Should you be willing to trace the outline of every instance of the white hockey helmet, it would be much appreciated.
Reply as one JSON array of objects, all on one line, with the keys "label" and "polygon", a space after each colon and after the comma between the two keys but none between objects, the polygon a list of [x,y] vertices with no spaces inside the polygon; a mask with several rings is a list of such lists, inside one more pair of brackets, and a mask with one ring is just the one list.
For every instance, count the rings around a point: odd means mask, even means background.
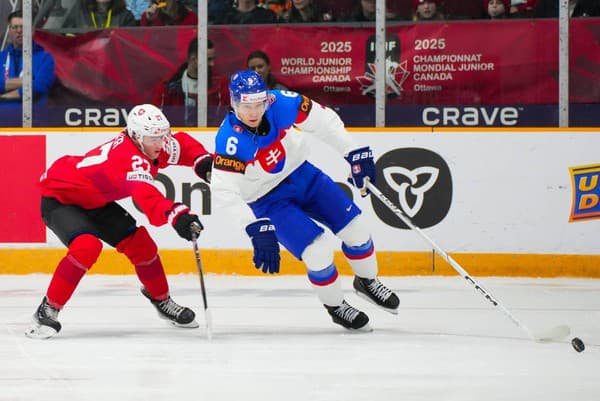
[{"label": "white hockey helmet", "polygon": [[153,105],[149,104],[142,104],[134,107],[130,112],[127,119],[127,132],[130,137],[141,146],[144,136],[155,137],[167,136],[171,133],[170,124],[168,120],[160,109]]}]

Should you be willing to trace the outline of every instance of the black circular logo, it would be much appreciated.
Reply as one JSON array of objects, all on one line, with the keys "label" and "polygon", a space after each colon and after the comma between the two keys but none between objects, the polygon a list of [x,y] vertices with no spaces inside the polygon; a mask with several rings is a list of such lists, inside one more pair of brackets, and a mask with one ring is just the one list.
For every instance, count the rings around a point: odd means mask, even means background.
[{"label": "black circular logo", "polygon": [[[403,148],[390,151],[381,156],[376,164],[378,173],[376,185],[385,196],[392,202],[419,228],[426,228],[436,225],[444,219],[450,208],[452,197],[452,180],[449,167],[443,158],[436,153],[426,149],[416,148]],[[409,229],[404,222],[377,198],[371,195],[373,208],[378,217],[388,225],[403,229]]]}]

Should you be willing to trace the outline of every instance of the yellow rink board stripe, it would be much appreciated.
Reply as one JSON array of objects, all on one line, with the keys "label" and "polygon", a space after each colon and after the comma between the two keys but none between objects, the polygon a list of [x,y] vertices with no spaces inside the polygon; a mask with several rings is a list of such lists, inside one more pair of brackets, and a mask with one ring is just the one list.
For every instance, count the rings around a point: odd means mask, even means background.
[{"label": "yellow rink board stripe", "polygon": [[[550,277],[600,278],[600,255],[559,255],[537,254],[473,254],[461,253],[451,255],[470,275],[477,276]],[[438,255],[431,252],[378,252],[379,271],[382,276],[445,275],[456,275],[455,271]],[[52,273],[57,263],[66,253],[66,249],[0,249],[0,274]],[[232,275],[263,275],[252,266],[252,250],[201,250],[201,256],[204,272]],[[193,250],[161,250],[160,254],[167,274],[193,273],[197,272]],[[114,250],[104,250],[98,261],[89,272],[97,274],[134,274],[134,270],[126,258]],[[281,274],[305,274],[304,264],[298,261],[286,251],[282,251]],[[350,266],[339,251],[335,256],[335,263],[341,275],[351,275]]]}]

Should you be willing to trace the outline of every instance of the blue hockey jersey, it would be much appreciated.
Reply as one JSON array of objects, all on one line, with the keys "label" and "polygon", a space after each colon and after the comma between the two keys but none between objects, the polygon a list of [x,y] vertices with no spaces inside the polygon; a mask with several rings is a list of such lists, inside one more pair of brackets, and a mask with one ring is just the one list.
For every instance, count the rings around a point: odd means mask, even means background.
[{"label": "blue hockey jersey", "polygon": [[229,112],[218,130],[215,141],[215,155],[211,181],[211,189],[217,207],[233,208],[227,212],[239,216],[241,223],[246,224],[256,219],[248,208],[239,206],[254,201],[267,194],[307,160],[308,147],[305,141],[305,135],[312,135],[336,149],[342,156],[359,147],[351,138],[338,115],[332,110],[300,94],[289,91],[272,90],[268,92],[269,105],[263,118],[267,120],[268,132],[258,135],[252,132],[238,119],[233,111]]}]

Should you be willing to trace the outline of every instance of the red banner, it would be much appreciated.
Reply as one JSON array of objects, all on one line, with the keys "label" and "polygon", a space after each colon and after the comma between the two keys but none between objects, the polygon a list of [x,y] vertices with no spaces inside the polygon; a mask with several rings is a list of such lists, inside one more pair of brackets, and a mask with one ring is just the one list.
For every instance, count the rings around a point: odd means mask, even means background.
[{"label": "red banner", "polygon": [[[388,101],[392,104],[428,105],[503,104],[557,104],[558,88],[558,30],[556,20],[508,20],[504,21],[457,21],[450,23],[400,24],[387,26],[386,51],[386,69]],[[247,54],[256,49],[263,49],[270,57],[274,74],[284,85],[328,104],[368,104],[374,102],[374,29],[343,26],[266,26],[209,26],[209,38],[215,43],[217,71],[226,76],[244,67]],[[195,34],[195,29],[187,27],[140,27],[91,32],[73,37],[67,37],[47,32],[37,32],[36,38],[56,59],[57,72],[61,85],[73,94],[104,104],[130,104],[150,101],[161,82],[171,76],[184,60],[189,41]],[[600,98],[597,82],[600,68],[600,20],[585,18],[572,21],[571,55],[573,76],[573,100],[585,103],[599,102]],[[65,100],[64,94],[53,99],[58,104]]]},{"label": "red banner", "polygon": [[570,35],[571,39],[570,48],[570,97],[572,102],[585,103],[600,103],[600,18],[582,18],[571,20],[570,29]]},{"label": "red banner", "polygon": [[[46,242],[45,228],[40,213],[40,191],[38,185],[39,179],[46,167],[46,147],[45,136],[21,136],[1,135],[0,140],[0,147],[3,151],[3,161],[4,167],[0,172],[0,180],[4,188],[0,201],[0,219],[2,226],[0,233],[0,242],[4,243],[19,242]],[[15,165],[18,169],[14,170]]]}]

